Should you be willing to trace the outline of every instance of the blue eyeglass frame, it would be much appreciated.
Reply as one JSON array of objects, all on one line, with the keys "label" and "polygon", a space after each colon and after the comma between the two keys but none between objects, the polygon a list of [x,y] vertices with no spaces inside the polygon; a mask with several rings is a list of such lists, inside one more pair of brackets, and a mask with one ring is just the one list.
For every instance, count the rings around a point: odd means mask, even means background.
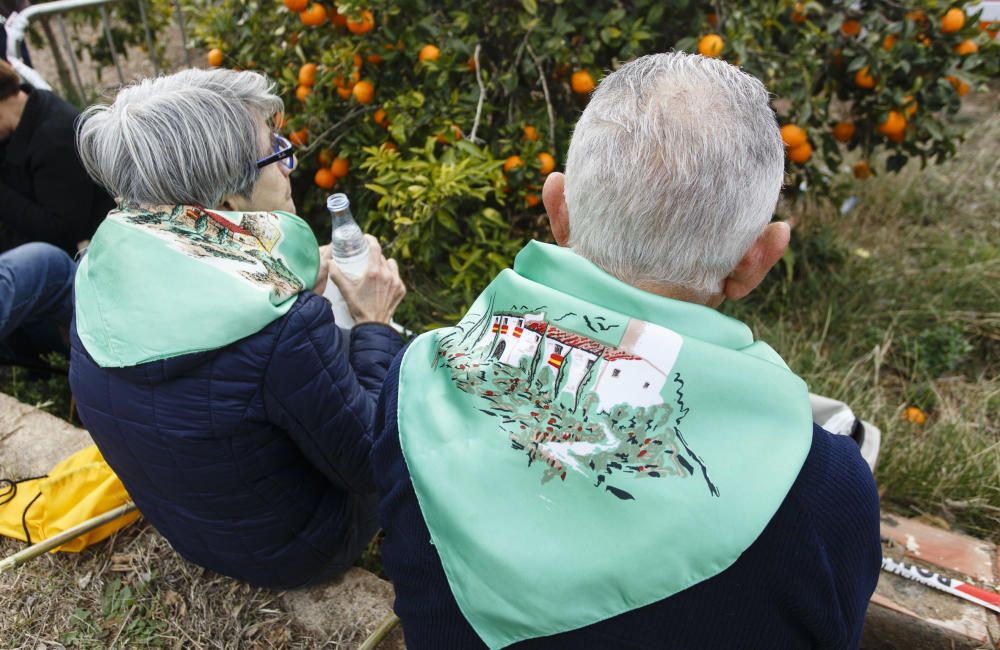
[{"label": "blue eyeglass frame", "polygon": [[294,170],[296,165],[295,150],[295,146],[288,139],[278,134],[272,133],[273,149],[273,153],[263,158],[256,161],[256,167],[260,169],[270,164],[281,162],[290,171]]}]

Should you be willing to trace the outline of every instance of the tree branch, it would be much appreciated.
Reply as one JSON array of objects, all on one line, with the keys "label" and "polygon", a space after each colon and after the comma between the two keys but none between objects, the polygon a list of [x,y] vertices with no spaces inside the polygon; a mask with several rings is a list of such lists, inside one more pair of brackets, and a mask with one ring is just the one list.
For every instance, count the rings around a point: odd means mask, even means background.
[{"label": "tree branch", "polygon": [[486,89],[482,78],[480,66],[480,60],[481,44],[477,44],[474,53],[475,73],[480,92],[477,105],[473,126],[469,135],[469,140],[474,143],[481,142],[485,142],[481,139],[477,138],[477,132],[480,122],[485,99]]},{"label": "tree branch", "polygon": [[537,69],[542,86],[547,107],[549,140],[549,146],[554,150],[556,146],[554,109],[552,104],[544,70],[538,58],[529,44],[525,47],[533,60]]}]

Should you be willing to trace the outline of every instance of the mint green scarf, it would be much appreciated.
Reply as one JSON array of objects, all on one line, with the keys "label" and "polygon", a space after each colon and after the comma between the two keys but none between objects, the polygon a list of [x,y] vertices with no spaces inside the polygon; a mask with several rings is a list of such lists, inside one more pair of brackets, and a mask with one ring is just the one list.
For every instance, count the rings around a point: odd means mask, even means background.
[{"label": "mint green scarf", "polygon": [[144,210],[115,210],[110,213],[95,234],[77,272],[75,313],[78,334],[88,352],[101,367],[125,367],[200,351],[216,349],[253,334],[288,311],[298,293],[313,286],[319,266],[318,245],[307,223],[290,213],[246,213],[213,211],[191,206],[174,206]]},{"label": "mint green scarf", "polygon": [[806,386],[768,345],[754,342],[747,326],[706,307],[659,297],[623,284],[568,249],[532,242],[487,288],[456,327],[423,334],[409,347],[401,367],[398,418],[402,448],[418,500],[456,601],[470,624],[490,648],[576,629],[652,603],[712,577],[729,567],[757,538],[785,498],[811,446],[811,418]]}]

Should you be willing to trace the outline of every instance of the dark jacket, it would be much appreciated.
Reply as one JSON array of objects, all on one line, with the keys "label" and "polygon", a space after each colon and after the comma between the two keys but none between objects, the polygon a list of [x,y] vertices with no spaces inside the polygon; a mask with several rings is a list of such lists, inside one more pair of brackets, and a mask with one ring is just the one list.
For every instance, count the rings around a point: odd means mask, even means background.
[{"label": "dark jacket", "polygon": [[302,293],[288,313],[255,334],[223,348],[125,368],[101,368],[90,358],[73,328],[70,380],[82,421],[144,515],[181,555],[194,563],[256,585],[280,588],[299,586],[315,578],[340,555],[365,494],[372,512],[374,485],[368,460],[377,398],[388,366],[402,343],[397,333],[385,325],[365,324],[354,327],[349,346],[334,322],[328,301],[311,293]]},{"label": "dark jacket", "polygon": [[20,122],[10,138],[0,144],[0,252],[31,241],[49,242],[75,256],[77,242],[90,238],[114,204],[112,198],[88,176],[76,152],[74,122],[79,114],[72,106],[51,92],[24,86],[29,96]]},{"label": "dark jacket", "polygon": [[[881,560],[878,495],[870,472],[852,438],[833,435],[814,425],[812,447],[795,483],[763,533],[732,566],[714,577],[658,602],[574,631],[515,644],[509,648],[548,650],[603,650],[735,648],[826,648],[839,650],[858,647],[868,601],[877,583]],[[410,650],[440,649],[471,650],[486,648],[458,609],[420,510],[400,444],[396,417],[400,354],[390,370],[381,396],[371,457],[380,499],[379,515],[385,534],[382,549],[383,567],[396,588],[395,612],[401,619]]]}]

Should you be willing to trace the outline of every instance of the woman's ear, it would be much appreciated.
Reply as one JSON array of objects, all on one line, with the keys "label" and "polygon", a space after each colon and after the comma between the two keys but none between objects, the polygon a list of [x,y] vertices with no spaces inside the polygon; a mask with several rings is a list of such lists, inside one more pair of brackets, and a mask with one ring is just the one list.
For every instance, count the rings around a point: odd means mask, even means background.
[{"label": "woman's ear", "polygon": [[790,238],[790,226],[783,222],[773,222],[768,225],[729,275],[724,281],[723,294],[730,299],[739,299],[744,297],[760,284],[770,269],[780,260],[788,246]]},{"label": "woman's ear", "polygon": [[552,172],[547,176],[542,192],[542,200],[548,216],[552,233],[557,244],[564,247],[568,245],[570,234],[568,208],[565,197],[565,176],[559,172]]}]

